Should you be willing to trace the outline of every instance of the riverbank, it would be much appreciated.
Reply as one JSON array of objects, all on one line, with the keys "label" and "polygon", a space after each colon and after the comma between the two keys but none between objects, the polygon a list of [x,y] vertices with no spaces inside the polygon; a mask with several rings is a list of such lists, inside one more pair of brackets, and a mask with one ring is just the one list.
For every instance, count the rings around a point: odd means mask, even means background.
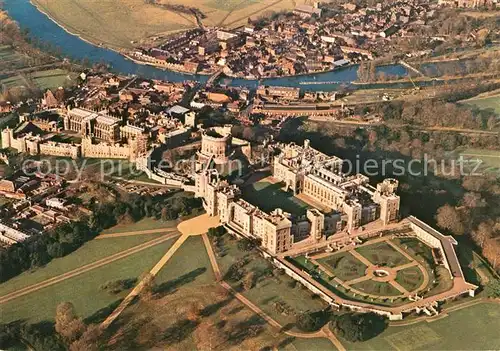
[{"label": "riverbank", "polygon": [[119,54],[123,54],[120,48],[115,48],[111,46],[105,46],[100,42],[93,41],[84,37],[80,34],[76,32],[71,31],[68,26],[61,23],[53,18],[36,0],[28,0],[38,11],[44,15],[51,21],[63,30],[69,34],[73,36],[77,37],[81,40],[91,45],[99,47],[103,47],[107,49],[115,52]]},{"label": "riverbank", "polygon": [[166,36],[174,32],[196,27],[184,18],[173,13],[158,9],[143,0],[115,0],[97,1],[75,0],[30,0],[31,4],[51,20],[69,33],[78,37],[86,42],[118,52],[132,49],[144,40],[149,41],[153,38]]}]

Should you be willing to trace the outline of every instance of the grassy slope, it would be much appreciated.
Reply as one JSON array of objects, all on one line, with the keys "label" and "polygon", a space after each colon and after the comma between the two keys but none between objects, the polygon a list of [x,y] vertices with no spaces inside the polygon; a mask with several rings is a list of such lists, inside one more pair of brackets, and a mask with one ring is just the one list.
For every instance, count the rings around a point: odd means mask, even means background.
[{"label": "grassy slope", "polygon": [[102,234],[121,233],[132,231],[151,230],[155,229],[170,228],[175,228],[178,224],[174,221],[163,222],[152,218],[145,218],[133,224],[119,224],[111,228],[104,230]]},{"label": "grassy slope", "polygon": [[351,350],[393,350],[397,348],[404,350],[422,349],[431,350],[496,349],[500,348],[500,335],[498,331],[498,322],[500,318],[500,304],[491,304],[484,303],[453,312],[448,316],[429,323],[425,322],[403,327],[390,327],[380,335],[366,342],[353,344],[343,340],[342,342],[347,349]]},{"label": "grassy slope", "polygon": [[149,234],[145,235],[119,238],[113,238],[102,240],[94,240],[87,243],[74,252],[64,257],[56,259],[52,261],[44,267],[39,268],[33,271],[29,271],[0,284],[0,296],[13,292],[19,289],[45,280],[98,260],[156,238],[162,234]]},{"label": "grassy slope", "polygon": [[73,303],[78,314],[83,317],[89,317],[99,311],[117,303],[128,292],[123,292],[117,295],[112,295],[100,289],[101,285],[109,281],[120,279],[138,278],[143,273],[149,270],[163,255],[176,239],[172,239],[163,243],[107,265],[43,289],[31,294],[26,295],[1,305],[1,311],[0,322],[6,322],[26,318],[32,321],[49,320],[53,318],[57,305],[62,302],[69,301]]},{"label": "grassy slope", "polygon": [[208,255],[206,252],[201,236],[189,237],[175,253],[174,255],[160,271],[155,279],[158,285],[164,284],[167,288],[174,288],[179,284],[189,283],[199,285],[214,283],[215,278],[210,263]]},{"label": "grassy slope", "polygon": [[[287,316],[280,313],[273,306],[275,302],[280,301],[284,302],[298,312],[309,310],[318,310],[323,308],[327,305],[320,299],[311,299],[312,294],[309,290],[302,288],[297,285],[294,289],[287,285],[293,280],[285,275],[277,277],[263,277],[259,278],[255,286],[248,291],[242,291],[243,295],[261,308],[273,318],[283,325],[296,322],[294,316]],[[223,275],[233,263],[248,253],[238,250],[236,240],[230,240],[227,235],[224,239],[225,255],[217,258]],[[258,272],[267,268],[269,264],[263,257],[255,255],[245,267],[245,271],[251,271]],[[229,282],[233,287],[238,288],[239,283]]]}]

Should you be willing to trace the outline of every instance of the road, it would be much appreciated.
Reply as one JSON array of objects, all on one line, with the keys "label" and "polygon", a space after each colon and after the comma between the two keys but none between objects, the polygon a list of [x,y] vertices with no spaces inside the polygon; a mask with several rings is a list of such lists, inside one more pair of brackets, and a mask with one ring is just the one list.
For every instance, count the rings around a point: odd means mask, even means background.
[{"label": "road", "polygon": [[77,268],[68,272],[18,290],[0,297],[0,304],[2,304],[31,293],[74,277],[124,258],[144,250],[160,244],[179,235],[177,232],[175,232],[147,242],[99,260]]}]

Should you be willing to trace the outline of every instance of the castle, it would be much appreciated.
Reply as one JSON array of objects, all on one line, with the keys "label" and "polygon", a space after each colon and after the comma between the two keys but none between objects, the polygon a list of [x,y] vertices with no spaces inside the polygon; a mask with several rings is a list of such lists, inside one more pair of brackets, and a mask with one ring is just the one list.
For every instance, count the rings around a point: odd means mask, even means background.
[{"label": "castle", "polygon": [[[142,128],[130,125],[120,126],[119,120],[102,112],[98,112],[77,108],[68,110],[64,117],[64,128],[69,131],[76,132],[82,137],[81,143],[71,143],[57,142],[50,140],[52,135],[41,136],[30,133],[19,133],[15,135],[13,130],[9,128],[2,130],[2,148],[12,148],[21,153],[36,155],[41,154],[76,159],[80,157],[95,158],[128,159],[133,161],[146,152],[148,138]],[[118,143],[123,139],[127,139],[127,143]],[[93,138],[99,139],[97,143],[93,143]]]},{"label": "castle", "polygon": [[386,179],[375,188],[370,185],[367,177],[360,174],[350,176],[342,173],[341,168],[343,160],[334,156],[328,156],[312,148],[307,140],[303,147],[293,144],[279,145],[277,149],[278,153],[272,161],[272,174],[275,179],[285,184],[286,189],[293,191],[294,195],[305,194],[313,202],[322,203],[322,209],[309,208],[304,218],[295,218],[278,207],[270,213],[266,213],[243,199],[239,187],[221,179],[217,171],[207,167],[195,174],[195,196],[202,198],[204,207],[210,216],[219,216],[221,223],[230,230],[238,234],[259,239],[263,247],[273,254],[283,253],[290,249],[293,243],[308,238],[314,241],[320,241],[331,235],[344,230],[349,232],[371,222],[378,221],[384,226],[399,219],[400,198],[395,193],[399,183],[393,179]]}]

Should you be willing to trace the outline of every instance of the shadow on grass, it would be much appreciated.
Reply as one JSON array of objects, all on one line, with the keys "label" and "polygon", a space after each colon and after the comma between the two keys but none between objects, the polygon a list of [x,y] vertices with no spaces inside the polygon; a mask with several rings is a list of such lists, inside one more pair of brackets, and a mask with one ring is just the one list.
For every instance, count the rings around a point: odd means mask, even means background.
[{"label": "shadow on grass", "polygon": [[95,324],[102,323],[120,304],[124,299],[122,298],[111,303],[105,307],[95,312],[91,315],[84,319],[85,324]]},{"label": "shadow on grass", "polygon": [[262,333],[265,329],[266,321],[257,315],[252,315],[250,318],[235,325],[232,329],[228,331],[228,342],[234,345],[240,344],[240,343],[249,338],[255,337]]},{"label": "shadow on grass", "polygon": [[223,300],[207,306],[200,311],[200,316],[205,317],[212,315],[228,304],[233,300],[234,300],[234,296],[230,295],[229,297]]},{"label": "shadow on grass", "polygon": [[154,293],[163,296],[170,294],[176,291],[181,286],[189,283],[194,281],[197,277],[206,272],[206,267],[201,267],[194,270],[179,277],[164,283],[160,284],[154,288]]}]

